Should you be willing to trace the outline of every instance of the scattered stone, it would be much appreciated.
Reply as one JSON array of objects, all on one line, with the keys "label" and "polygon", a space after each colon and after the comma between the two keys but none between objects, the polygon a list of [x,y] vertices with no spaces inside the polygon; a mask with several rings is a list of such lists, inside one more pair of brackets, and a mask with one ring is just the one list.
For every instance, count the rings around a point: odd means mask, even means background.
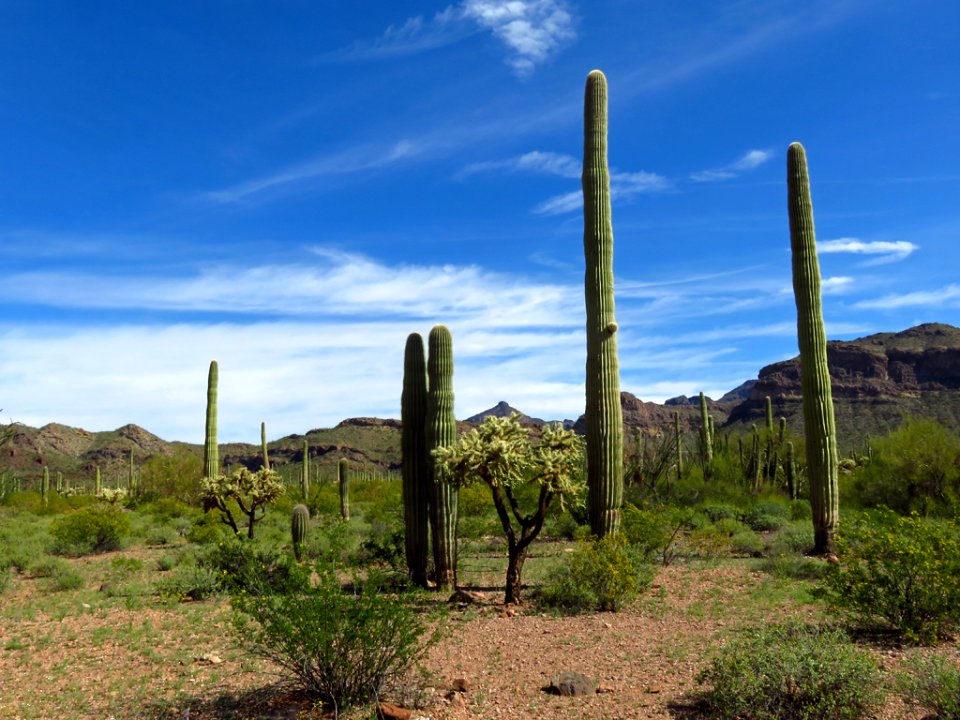
[{"label": "scattered stone", "polygon": [[378,706],[378,717],[382,720],[411,720],[414,711],[386,702],[380,702]]},{"label": "scattered stone", "polygon": [[479,604],[483,602],[483,597],[478,593],[472,592],[458,587],[450,597],[447,602],[451,604]]},{"label": "scattered stone", "polygon": [[195,658],[196,661],[215,665],[220,664],[224,661],[217,655],[213,653],[209,653]]},{"label": "scattered stone", "polygon": [[516,606],[511,604],[503,607],[500,612],[500,616],[508,618],[513,617],[517,614],[517,610]]},{"label": "scattered stone", "polygon": [[554,677],[551,681],[549,685],[543,688],[544,691],[553,694],[563,696],[582,696],[595,694],[597,690],[597,685],[594,681],[582,674],[574,671],[565,671]]},{"label": "scattered stone", "polygon": [[453,680],[452,685],[452,689],[458,692],[464,693],[472,691],[472,684],[465,678],[458,678]]},{"label": "scattered stone", "polygon": [[646,690],[647,693],[652,694],[658,694],[662,692],[662,687],[658,685],[650,685]]},{"label": "scattered stone", "polygon": [[614,693],[615,689],[609,685],[601,684],[597,686],[596,691],[597,694],[601,694]]}]

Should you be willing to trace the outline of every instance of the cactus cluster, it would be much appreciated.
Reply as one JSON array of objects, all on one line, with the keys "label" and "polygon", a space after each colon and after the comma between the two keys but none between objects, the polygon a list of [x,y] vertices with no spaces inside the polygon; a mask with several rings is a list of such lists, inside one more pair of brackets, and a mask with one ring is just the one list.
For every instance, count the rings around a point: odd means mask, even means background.
[{"label": "cactus cluster", "polygon": [[591,530],[599,538],[619,530],[623,490],[623,437],[615,311],[613,278],[613,238],[609,172],[607,156],[607,80],[602,72],[595,70],[589,73],[586,83],[584,107],[584,151],[582,173],[584,232],[586,324],[586,403],[585,407],[588,481],[588,513]]}]

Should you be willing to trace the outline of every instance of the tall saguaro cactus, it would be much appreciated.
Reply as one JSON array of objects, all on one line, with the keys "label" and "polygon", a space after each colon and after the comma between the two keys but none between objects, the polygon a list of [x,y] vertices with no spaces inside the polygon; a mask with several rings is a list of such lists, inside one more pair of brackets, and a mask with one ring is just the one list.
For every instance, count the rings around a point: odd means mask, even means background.
[{"label": "tall saguaro cactus", "polygon": [[812,205],[805,150],[799,143],[791,143],[787,152],[788,211],[789,215],[794,293],[797,309],[798,342],[800,353],[804,424],[810,497],[812,509],[816,555],[831,553],[838,520],[838,460],[833,402],[827,356],[826,336],[822,314],[820,273],[817,255]]},{"label": "tall saguaro cactus", "polygon": [[269,470],[270,468],[266,435],[265,422],[261,422],[261,435],[262,457],[262,465],[265,470]]},{"label": "tall saguaro cactus", "polygon": [[403,385],[401,401],[402,449],[402,480],[404,511],[406,560],[411,582],[422,587],[427,586],[428,540],[429,527],[428,512],[430,489],[430,481],[426,443],[427,379],[423,339],[419,333],[410,333],[405,346]]},{"label": "tall saguaro cactus", "polygon": [[623,436],[619,376],[613,280],[613,238],[609,172],[607,158],[607,81],[602,71],[594,70],[589,73],[586,83],[584,107],[584,152],[582,176],[584,227],[586,326],[587,357],[586,362],[586,404],[585,408],[588,476],[588,513],[591,531],[599,537],[619,531],[623,492]]},{"label": "tall saguaro cactus", "polygon": [[703,392],[699,392],[699,398],[701,421],[700,436],[704,479],[712,479],[713,463],[713,450],[714,440],[713,440],[711,420],[708,410],[708,406],[706,397]]},{"label": "tall saguaro cactus", "polygon": [[[426,422],[427,445],[428,453],[434,449],[453,445],[456,441],[456,424],[454,411],[452,338],[449,329],[442,325],[432,327],[428,340],[428,388]],[[456,542],[456,531],[458,515],[458,488],[452,483],[447,481],[436,466],[432,454],[427,454],[432,482],[430,510],[436,583],[438,588],[447,588],[456,586],[457,547]]]},{"label": "tall saguaro cactus", "polygon": [[305,502],[309,499],[309,489],[310,483],[309,474],[310,470],[309,463],[309,442],[305,437],[303,444],[303,459],[301,471],[301,489]]},{"label": "tall saguaro cactus", "polygon": [[220,474],[220,468],[217,437],[217,408],[218,386],[218,362],[214,359],[210,364],[208,378],[204,459],[204,476],[213,478]]},{"label": "tall saguaro cactus", "polygon": [[339,489],[341,512],[341,518],[346,521],[350,519],[349,490],[349,464],[346,458],[341,458],[338,462],[338,471]]}]

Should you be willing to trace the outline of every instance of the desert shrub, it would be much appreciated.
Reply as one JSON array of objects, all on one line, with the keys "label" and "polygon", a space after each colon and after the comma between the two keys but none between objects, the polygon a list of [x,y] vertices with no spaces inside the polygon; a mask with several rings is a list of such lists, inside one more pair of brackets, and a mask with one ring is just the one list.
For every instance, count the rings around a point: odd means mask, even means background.
[{"label": "desert shrub", "polygon": [[232,593],[284,593],[298,591],[308,584],[307,571],[294,560],[290,553],[282,553],[275,549],[260,546],[246,539],[235,538],[207,548],[197,559],[197,565],[212,570],[216,575],[220,589]]},{"label": "desert shrub", "polygon": [[789,519],[795,521],[812,519],[812,508],[809,500],[803,499],[791,500],[788,509],[788,515]]},{"label": "desert shrub", "polygon": [[939,720],[960,720],[960,668],[944,656],[932,655],[927,657],[916,657],[908,661],[903,672],[897,674],[897,685],[910,703],[931,710]]},{"label": "desert shrub", "polygon": [[4,592],[12,585],[13,577],[13,572],[10,566],[0,566],[0,595]]},{"label": "desert shrub", "polygon": [[699,509],[712,523],[716,523],[721,520],[737,520],[740,516],[740,511],[734,506],[727,504],[704,504]]},{"label": "desert shrub", "polygon": [[834,607],[850,612],[864,622],[881,618],[912,642],[931,643],[946,636],[960,624],[960,530],[955,523],[922,518],[918,516],[902,517],[888,509],[845,521],[837,538],[835,549],[840,563],[829,567],[819,591]]},{"label": "desert shrub", "polygon": [[156,582],[155,587],[156,592],[162,599],[180,602],[187,600],[202,600],[215,595],[222,591],[219,574],[210,567],[202,566],[192,562],[186,562],[179,565],[170,573]]},{"label": "desert shrub", "polygon": [[122,545],[123,540],[130,530],[130,522],[123,510],[115,506],[98,503],[60,517],[52,522],[49,531],[54,541],[54,551],[59,554],[68,555],[81,555],[118,550]]},{"label": "desert shrub", "polygon": [[960,437],[933,419],[908,419],[900,428],[871,443],[874,451],[872,461],[856,473],[851,484],[855,496],[865,507],[886,506],[902,514],[917,512],[921,514],[948,517],[956,516],[960,506]]},{"label": "desert shrub", "polygon": [[574,552],[568,565],[556,570],[540,592],[540,599],[545,605],[565,612],[604,611],[616,611],[651,584],[656,571],[633,550],[622,533],[618,533],[580,543]]},{"label": "desert shrub", "polygon": [[200,495],[200,479],[203,474],[203,461],[200,455],[185,448],[178,448],[170,455],[158,454],[151,457],[139,468],[140,478],[139,498],[144,501],[163,502],[174,502],[185,505],[191,505],[198,502]]},{"label": "desert shrub", "polygon": [[425,638],[426,624],[402,596],[381,594],[375,584],[354,584],[357,594],[347,594],[341,589],[332,568],[318,567],[320,582],[295,594],[279,595],[235,595],[231,601],[236,611],[234,626],[241,642],[254,652],[269,659],[290,674],[292,682],[332,706],[335,714],[347,708],[376,699],[385,683],[400,676],[415,663],[433,639]]},{"label": "desert shrub", "polygon": [[669,565],[675,557],[678,536],[688,524],[691,513],[671,507],[657,506],[638,506],[628,503],[624,507],[622,518],[622,531],[628,542],[638,555],[646,562],[659,562],[664,565]]},{"label": "desert shrub", "polygon": [[734,720],[851,720],[862,717],[881,700],[881,678],[878,668],[868,653],[855,649],[841,632],[830,629],[791,624],[747,630],[723,648],[697,677],[698,682],[713,686],[704,694],[710,717]]},{"label": "desert shrub", "polygon": [[730,549],[735,554],[755,557],[759,557],[763,555],[766,548],[764,540],[755,532],[749,528],[733,535],[730,539]]},{"label": "desert shrub", "polygon": [[713,523],[715,529],[718,533],[727,537],[732,537],[737,534],[750,530],[749,526],[739,520],[732,518],[721,518]]},{"label": "desert shrub", "polygon": [[186,538],[189,542],[201,545],[215,544],[234,534],[229,529],[222,521],[217,511],[212,510],[195,519],[186,531]]},{"label": "desert shrub", "polygon": [[786,524],[789,513],[789,509],[778,503],[771,501],[761,501],[752,506],[743,516],[743,521],[753,530],[759,532],[777,530]]},{"label": "desert shrub", "polygon": [[47,556],[39,560],[30,567],[30,573],[35,577],[48,579],[46,586],[52,591],[60,591],[76,589],[82,587],[84,583],[84,579],[81,573],[68,562],[61,558]]},{"label": "desert shrub", "polygon": [[161,572],[166,572],[174,568],[177,564],[177,559],[171,555],[163,555],[157,559],[155,565],[157,570]]}]

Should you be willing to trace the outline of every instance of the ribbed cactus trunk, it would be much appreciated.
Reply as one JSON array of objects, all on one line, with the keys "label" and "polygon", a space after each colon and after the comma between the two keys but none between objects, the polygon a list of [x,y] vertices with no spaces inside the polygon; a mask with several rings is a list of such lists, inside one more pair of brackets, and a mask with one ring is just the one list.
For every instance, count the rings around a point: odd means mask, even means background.
[{"label": "ribbed cactus trunk", "polygon": [[713,470],[713,442],[710,419],[706,397],[703,392],[699,392],[699,397],[701,420],[700,438],[702,449],[702,458],[704,479],[708,479],[712,478]]},{"label": "ribbed cactus trunk", "polygon": [[309,498],[310,481],[309,478],[310,467],[309,460],[309,445],[308,440],[305,439],[303,443],[303,457],[300,480],[301,482],[301,490],[305,503]]},{"label": "ribbed cactus trunk", "polygon": [[41,494],[42,504],[45,509],[48,506],[50,490],[50,479],[48,467],[44,466],[42,471],[41,490]]},{"label": "ribbed cactus trunk", "polygon": [[797,312],[798,340],[800,353],[804,424],[810,499],[813,514],[814,554],[831,554],[838,521],[838,459],[833,402],[827,356],[827,345],[821,303],[821,286],[808,172],[804,148],[798,143],[791,143],[787,153],[788,204],[792,257],[793,282]]},{"label": "ribbed cactus trunk", "polygon": [[683,474],[683,455],[682,434],[679,411],[674,412],[674,417],[676,452],[677,481],[682,480]]},{"label": "ribbed cactus trunk", "polygon": [[262,457],[262,465],[264,469],[269,470],[270,468],[266,435],[265,422],[261,422],[261,435]]},{"label": "ribbed cactus trunk", "polygon": [[456,423],[454,415],[453,368],[452,338],[449,330],[443,325],[438,325],[431,329],[428,340],[428,388],[426,426],[427,446],[431,480],[431,497],[430,508],[434,563],[436,584],[438,588],[456,587],[457,548],[456,535],[458,512],[458,489],[454,484],[445,481],[435,466],[431,452],[435,448],[450,446],[456,442]]},{"label": "ribbed cactus trunk", "polygon": [[774,426],[772,402],[772,398],[769,396],[765,396],[764,400],[765,404],[765,416],[767,432],[772,435],[774,430]]},{"label": "ribbed cactus trunk", "polygon": [[613,240],[610,180],[607,157],[607,81],[602,71],[594,70],[589,73],[586,84],[584,107],[584,153],[582,173],[584,224],[586,326],[586,402],[585,406],[588,491],[588,515],[592,533],[600,537],[619,531],[623,492],[623,434],[617,345],[613,277]]},{"label": "ribbed cactus trunk", "polygon": [[217,477],[220,473],[220,468],[217,437],[217,409],[218,387],[218,364],[215,360],[210,363],[208,378],[204,458],[204,477]]},{"label": "ribbed cactus trunk", "polygon": [[430,479],[426,443],[427,383],[424,347],[422,336],[416,332],[407,337],[404,358],[403,390],[401,399],[402,449],[402,486],[404,510],[406,560],[411,582],[419,587],[426,587],[429,545],[429,521]]},{"label": "ribbed cactus trunk", "polygon": [[346,458],[341,458],[338,463],[338,473],[339,489],[341,512],[341,518],[346,521],[350,519],[349,488],[349,466]]},{"label": "ribbed cactus trunk", "polygon": [[296,504],[292,510],[291,517],[291,529],[292,547],[295,558],[298,562],[302,560],[304,546],[306,542],[309,522],[309,510],[305,504]]},{"label": "ribbed cactus trunk", "polygon": [[102,491],[102,479],[100,467],[96,465],[95,474],[95,495],[97,496],[101,495]]}]

